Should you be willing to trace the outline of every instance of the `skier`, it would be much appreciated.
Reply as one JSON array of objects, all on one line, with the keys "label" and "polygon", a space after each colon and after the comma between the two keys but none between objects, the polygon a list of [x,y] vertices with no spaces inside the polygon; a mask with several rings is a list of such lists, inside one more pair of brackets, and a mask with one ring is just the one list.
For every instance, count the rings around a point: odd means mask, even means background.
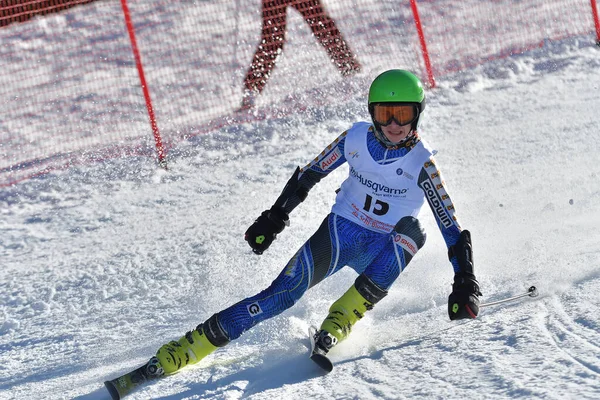
[{"label": "skier", "polygon": [[245,88],[241,106],[239,111],[247,110],[253,107],[256,98],[264,89],[278,58],[282,52],[286,41],[287,23],[287,8],[291,7],[299,12],[309,26],[314,36],[326,51],[334,65],[342,76],[349,76],[360,72],[361,68],[360,64],[348,45],[335,23],[319,0],[262,0],[262,17],[261,40],[256,49],[250,66],[246,74],[244,81]]},{"label": "skier", "polygon": [[391,285],[425,243],[426,236],[416,216],[426,200],[432,210],[447,246],[449,258],[454,270],[453,288],[448,300],[448,312],[451,320],[473,318],[478,315],[480,290],[474,272],[470,232],[459,227],[453,205],[431,150],[417,131],[425,105],[425,94],[421,83],[416,76],[406,70],[388,70],[372,81],[368,97],[368,108],[373,121],[356,123],[343,133],[315,159],[302,169],[297,168],[273,206],[261,214],[245,233],[245,239],[256,254],[262,254],[289,223],[289,215],[307,196],[310,189],[328,174],[346,162],[349,166],[349,176],[341,185],[332,209],[317,230],[296,253],[269,287],[254,296],[245,299],[215,314],[179,339],[163,345],[156,354],[161,372],[172,374],[187,365],[196,363],[218,348],[224,346],[258,323],[282,312],[293,305],[309,289],[348,265],[359,274],[353,285],[330,307],[328,315],[314,336],[316,351],[323,355],[348,336],[354,324],[386,296]]}]

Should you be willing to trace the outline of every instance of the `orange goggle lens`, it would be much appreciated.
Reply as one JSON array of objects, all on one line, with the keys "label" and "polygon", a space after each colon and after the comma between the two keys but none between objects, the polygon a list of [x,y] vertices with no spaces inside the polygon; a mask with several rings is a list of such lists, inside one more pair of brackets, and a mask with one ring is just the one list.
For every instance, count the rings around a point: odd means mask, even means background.
[{"label": "orange goggle lens", "polygon": [[396,105],[376,104],[373,109],[373,117],[376,122],[383,126],[389,125],[394,120],[400,125],[406,125],[414,121],[417,116],[417,108],[413,105]]}]

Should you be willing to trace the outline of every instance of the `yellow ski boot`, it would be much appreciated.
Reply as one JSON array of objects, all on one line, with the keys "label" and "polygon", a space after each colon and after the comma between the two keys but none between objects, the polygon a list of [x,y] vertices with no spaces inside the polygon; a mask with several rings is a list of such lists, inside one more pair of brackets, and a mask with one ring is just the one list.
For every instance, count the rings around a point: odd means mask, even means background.
[{"label": "yellow ski boot", "polygon": [[189,364],[195,364],[218,348],[210,342],[204,333],[204,327],[201,325],[195,329],[187,333],[177,341],[172,341],[162,346],[158,351],[156,355],[164,371],[165,375],[169,375],[174,373]]},{"label": "yellow ski boot", "polygon": [[350,333],[353,325],[364,316],[366,312],[372,309],[375,304],[387,295],[387,291],[380,288],[366,276],[361,274],[347,292],[330,307],[328,316],[323,322],[320,329],[315,338],[316,346],[324,350],[324,355],[334,346],[346,338]]}]

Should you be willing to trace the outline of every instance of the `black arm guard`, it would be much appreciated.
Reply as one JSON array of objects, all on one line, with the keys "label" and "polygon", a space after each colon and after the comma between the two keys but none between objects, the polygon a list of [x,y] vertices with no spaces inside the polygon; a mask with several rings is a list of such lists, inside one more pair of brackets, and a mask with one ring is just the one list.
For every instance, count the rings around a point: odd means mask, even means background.
[{"label": "black arm guard", "polygon": [[470,318],[476,318],[479,311],[479,297],[481,293],[479,288],[479,284],[474,274],[474,267],[472,247],[470,233],[468,230],[462,231],[456,244],[449,249],[449,259],[456,258],[460,271],[455,273],[452,293],[450,295],[448,301],[448,312],[451,320]]},{"label": "black arm guard", "polygon": [[300,186],[298,177],[300,172],[300,167],[297,167],[293,174],[286,184],[282,192],[278,198],[273,205],[284,209],[288,213],[296,206],[294,205],[288,204],[294,196],[298,198],[299,202],[304,201],[308,195],[308,189]]},{"label": "black arm guard", "polygon": [[459,268],[461,273],[466,273],[474,275],[474,268],[473,255],[470,232],[467,230],[463,230],[460,234],[459,238],[456,244],[450,247],[448,253],[449,260],[451,261],[453,257],[456,257]]}]

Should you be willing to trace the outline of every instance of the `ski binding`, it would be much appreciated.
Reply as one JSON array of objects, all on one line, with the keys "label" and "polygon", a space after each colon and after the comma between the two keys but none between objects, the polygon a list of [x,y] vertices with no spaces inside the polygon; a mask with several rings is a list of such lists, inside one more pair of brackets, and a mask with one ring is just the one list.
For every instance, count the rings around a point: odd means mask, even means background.
[{"label": "ski binding", "polygon": [[157,358],[153,356],[146,364],[132,371],[112,380],[103,382],[105,385],[113,400],[119,400],[147,381],[156,379],[164,376],[164,372]]}]

